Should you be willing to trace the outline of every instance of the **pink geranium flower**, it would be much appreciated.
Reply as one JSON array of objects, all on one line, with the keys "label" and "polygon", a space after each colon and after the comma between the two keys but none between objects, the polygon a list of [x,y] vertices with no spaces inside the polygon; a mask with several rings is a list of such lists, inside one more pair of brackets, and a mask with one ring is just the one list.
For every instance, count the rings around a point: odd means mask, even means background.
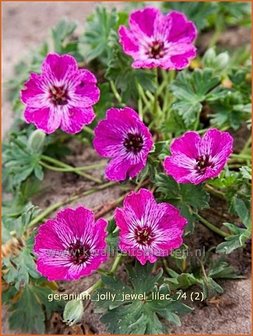
[{"label": "pink geranium flower", "polygon": [[80,132],[84,125],[90,124],[95,117],[94,111],[92,106],[99,101],[99,90],[96,85],[97,81],[95,76],[89,71],[85,69],[78,69],[78,65],[75,59],[69,55],[59,55],[55,53],[48,54],[42,65],[41,74],[31,73],[29,80],[25,83],[25,87],[21,92],[21,100],[26,106],[24,113],[24,117],[27,123],[33,123],[37,128],[42,130],[47,133],[53,133],[56,129],[61,128],[64,132],[74,134]]},{"label": "pink geranium flower", "polygon": [[202,138],[197,132],[191,131],[187,132],[183,135],[172,142],[170,149],[172,155],[166,158],[164,162],[164,166],[166,173],[174,178],[179,183],[189,183],[198,184],[208,179],[218,176],[221,171],[224,167],[229,157],[233,150],[233,137],[227,132],[220,131],[216,129],[209,129]]},{"label": "pink geranium flower", "polygon": [[140,192],[130,192],[124,201],[123,208],[116,208],[114,217],[119,230],[119,248],[124,252],[136,257],[143,266],[147,261],[154,263],[159,256],[168,256],[174,249],[179,248],[182,244],[183,229],[187,222],[185,218],[181,216],[178,209],[168,203],[161,203],[157,204],[152,193],[146,189],[140,189]]},{"label": "pink geranium flower", "polygon": [[96,222],[92,211],[83,207],[79,207],[75,209],[68,208],[58,212],[56,218],[47,220],[44,224],[40,226],[35,241],[34,251],[37,258],[37,268],[40,273],[51,281],[56,280],[76,280],[81,277],[90,275],[94,271],[107,259],[105,250],[106,246],[106,234],[105,230],[107,223],[105,219],[100,219]]},{"label": "pink geranium flower", "polygon": [[130,16],[129,23],[129,29],[124,26],[120,26],[119,31],[120,42],[125,53],[134,59],[132,66],[135,68],[153,68],[160,67],[164,69],[182,69],[188,66],[191,59],[196,56],[196,49],[193,44],[197,34],[197,30],[194,24],[190,21],[188,21],[185,15],[176,11],[171,11],[168,15],[163,15],[160,10],[154,7],[146,7],[145,9],[133,11]]},{"label": "pink geranium flower", "polygon": [[100,121],[96,128],[95,127],[94,147],[99,154],[104,157],[111,158],[110,163],[106,166],[105,175],[109,180],[122,181],[129,177],[134,177],[145,167],[148,155],[153,145],[152,137],[148,129],[140,119],[137,113],[133,109],[126,107],[122,109],[112,108],[107,111],[105,120]]}]

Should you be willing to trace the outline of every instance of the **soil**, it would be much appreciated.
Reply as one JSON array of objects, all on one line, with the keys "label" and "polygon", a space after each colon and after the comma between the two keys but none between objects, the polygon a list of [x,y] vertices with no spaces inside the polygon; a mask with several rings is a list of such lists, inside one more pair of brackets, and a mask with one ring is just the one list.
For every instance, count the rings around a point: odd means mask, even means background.
[{"label": "soil", "polygon": [[[69,3],[49,2],[41,3],[25,2],[13,3],[3,3],[3,81],[9,80],[13,74],[14,65],[27,54],[27,50],[35,47],[48,36],[48,27],[52,27],[63,17],[78,20],[82,25],[86,18],[98,3],[94,2],[77,3],[73,2]],[[203,303],[189,303],[194,309],[193,313],[189,314],[182,318],[182,327],[171,328],[173,333],[184,334],[251,334],[251,290],[250,267],[250,251],[241,251],[230,254],[229,260],[240,274],[244,275],[246,279],[230,280],[219,282],[224,289],[224,294]],[[73,194],[88,189],[94,184],[72,174],[62,174],[51,172],[47,172],[39,195],[32,201],[42,209]],[[99,315],[94,313],[94,308],[91,303],[86,310],[82,322],[73,328],[68,327],[62,322],[62,318],[59,314],[55,313],[47,324],[48,334],[101,334],[106,333],[106,328],[99,320]],[[83,204],[87,207],[92,208],[110,203],[124,192],[122,186],[116,186],[78,200],[72,205]],[[74,162],[76,166],[102,161],[91,148],[74,146],[76,151],[67,158],[68,162]],[[59,283],[59,291],[69,293],[79,293],[94,283],[99,276],[95,273],[93,276],[69,283]],[[194,247],[203,246],[203,241],[207,244],[206,248],[218,243],[219,238],[199,224],[192,243]],[[212,222],[218,225],[225,221],[221,214],[226,213],[226,205],[213,198],[210,210],[205,210],[205,215]],[[221,42],[225,44],[235,40],[235,34],[237,43],[233,42],[231,47],[249,43],[251,37],[246,29],[239,36],[234,29],[226,33]],[[7,131],[13,118],[9,102],[4,97],[3,106],[3,135]],[[6,306],[3,310],[3,334],[16,334],[21,332],[17,330],[9,330],[7,319],[8,314]],[[236,141],[238,145],[238,149],[242,148],[244,143],[248,136],[247,130],[243,129],[236,133]],[[99,168],[92,173],[97,177],[102,178],[103,169]],[[105,6],[122,5],[118,2],[107,2]],[[118,271],[122,276],[122,269]]]}]

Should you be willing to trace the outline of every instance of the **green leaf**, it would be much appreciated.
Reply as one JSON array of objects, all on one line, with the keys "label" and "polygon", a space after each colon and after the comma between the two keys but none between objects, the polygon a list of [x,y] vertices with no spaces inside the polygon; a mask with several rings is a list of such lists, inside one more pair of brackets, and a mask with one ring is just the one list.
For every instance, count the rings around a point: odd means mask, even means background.
[{"label": "green leaf", "polygon": [[248,209],[244,201],[241,199],[237,197],[235,197],[234,200],[234,208],[237,214],[241,220],[243,224],[245,224],[246,227],[249,221],[250,214]]},{"label": "green leaf", "polygon": [[34,258],[29,251],[25,248],[24,247],[20,254],[16,257],[4,260],[4,265],[8,270],[8,271],[5,276],[4,274],[4,279],[7,283],[12,284],[14,285],[17,290],[18,290],[22,287],[26,286],[29,282],[31,277],[35,279],[40,277],[39,273],[36,271],[36,267],[35,263]]},{"label": "green leaf", "polygon": [[[224,239],[227,240],[216,247],[216,252],[219,253],[229,254],[235,250],[239,248],[245,247],[246,242],[251,238],[251,229],[240,229],[240,233],[236,235],[232,235]],[[226,224],[225,222],[224,226]]]},{"label": "green leaf", "polygon": [[28,177],[32,175],[36,176],[38,179],[43,180],[43,171],[40,165],[41,151],[35,151],[35,148],[32,147],[32,139],[26,135],[21,133],[11,133],[10,138],[4,142],[3,149],[3,167],[4,183],[12,190],[18,189],[22,182],[26,181]]},{"label": "green leaf", "polygon": [[[98,300],[97,305],[100,313],[103,312],[101,321],[106,324],[110,333],[115,334],[157,334],[166,333],[167,329],[163,323],[161,317],[174,324],[180,325],[178,314],[184,314],[192,309],[174,300],[169,290],[168,286],[164,284],[160,285],[162,272],[152,273],[152,269],[153,265],[150,264],[143,266],[136,262],[135,268],[129,266],[127,284],[121,280],[108,276],[102,278],[104,284],[103,288],[99,289],[96,295],[107,294],[114,294],[116,299],[112,302],[111,298],[107,300]],[[122,298],[123,293],[125,295],[123,300]]]},{"label": "green leaf", "polygon": [[239,169],[242,175],[242,177],[251,181],[252,179],[252,171],[251,167],[245,166],[243,166],[240,168]]},{"label": "green leaf", "polygon": [[207,277],[203,282],[203,292],[205,297],[210,297],[218,293],[218,294],[222,294],[223,292],[223,288],[214,280],[210,277]]},{"label": "green leaf", "polygon": [[153,268],[152,264],[148,264],[147,266],[143,267],[140,263],[136,262],[135,268],[131,267],[127,269],[129,277],[129,280],[131,283],[137,294],[138,293],[145,292],[147,293],[153,289],[155,285],[161,277],[163,272],[161,268],[157,273],[158,274],[152,274],[152,268]]},{"label": "green leaf", "polygon": [[216,249],[216,253],[222,253],[229,254],[238,248],[244,247],[249,239],[251,239],[252,231],[252,225],[250,216],[250,212],[244,201],[236,196],[232,198],[232,206],[244,225],[239,226],[231,223],[223,223],[230,231],[231,235],[225,238],[226,241],[218,245]]},{"label": "green leaf", "polygon": [[41,334],[45,333],[45,317],[42,306],[39,305],[35,293],[31,287],[27,285],[22,292],[20,300],[11,307],[13,311],[9,319],[10,328],[15,330],[15,329],[19,330],[20,329],[25,332],[31,332],[36,333],[36,332]]},{"label": "green leaf", "polygon": [[58,53],[62,53],[66,52],[67,45],[69,47],[70,40],[69,40],[73,34],[77,26],[77,23],[72,21],[72,22],[66,20],[66,19],[62,19],[52,30],[52,36],[54,47],[54,51]]},{"label": "green leaf", "polygon": [[213,115],[210,115],[211,119],[211,123],[216,126],[221,127],[228,125],[234,129],[238,129],[242,125],[243,121],[247,120],[251,113],[251,109],[248,107],[252,107],[248,103],[248,102],[244,104],[243,99],[241,92],[232,90],[234,91],[228,91],[226,96],[222,97],[221,98],[217,97],[216,101],[210,102],[210,106],[213,111]]},{"label": "green leaf", "polygon": [[208,273],[209,276],[215,279],[234,279],[239,278],[241,277],[237,275],[234,268],[225,261],[221,260],[223,259],[220,259],[216,260],[209,266]]},{"label": "green leaf", "polygon": [[192,273],[183,273],[179,274],[174,271],[170,269],[169,268],[169,273],[171,276],[171,278],[166,278],[166,283],[168,283],[171,289],[186,289],[194,285],[201,284],[201,283],[200,279],[196,278]]},{"label": "green leaf", "polygon": [[111,36],[113,32],[117,32],[119,25],[126,23],[127,14],[123,12],[117,12],[115,8],[109,10],[104,7],[97,7],[94,14],[93,14],[87,18],[84,36],[80,38],[80,43],[79,48],[80,52],[84,57],[87,63],[91,61],[98,58],[102,63],[106,64],[108,57],[111,53],[111,49],[107,47]]},{"label": "green leaf", "polygon": [[117,252],[118,248],[118,239],[119,233],[117,229],[116,228],[115,220],[113,219],[109,221],[107,228],[108,236],[107,234],[106,240],[110,253],[114,253]]},{"label": "green leaf", "polygon": [[209,195],[204,189],[201,185],[198,186],[190,184],[178,184],[175,180],[168,176],[162,173],[158,174],[156,171],[153,181],[157,188],[156,192],[159,194],[159,199],[173,204],[181,210],[181,214],[188,219],[188,223],[186,229],[185,234],[192,233],[194,230],[194,226],[195,218],[193,212],[199,209],[209,208]]},{"label": "green leaf", "polygon": [[209,181],[209,184],[218,188],[224,189],[225,188],[233,187],[235,185],[238,180],[239,177],[237,172],[225,170],[221,172],[221,173],[218,177],[214,179]]},{"label": "green leaf", "polygon": [[9,203],[9,202],[5,203],[4,204],[3,209],[3,213],[2,217],[3,221],[3,226],[10,232],[14,231],[17,236],[21,237],[24,233],[32,219],[38,214],[39,210],[36,206],[32,205],[33,204],[29,202],[25,205],[21,204],[21,205],[16,207],[16,204],[13,209],[8,207]]},{"label": "green leaf", "polygon": [[52,293],[51,289],[50,289],[44,285],[43,281],[40,285],[39,282],[35,284],[30,284],[24,287],[20,294],[18,301],[12,305],[11,305],[9,309],[11,314],[9,319],[9,323],[10,329],[15,330],[20,330],[25,333],[35,334],[36,333],[41,334],[45,334],[45,329],[46,315],[48,319],[52,312],[61,309],[62,304],[56,301],[48,302],[48,295]]},{"label": "green leaf", "polygon": [[219,77],[213,75],[212,71],[208,69],[200,70],[198,69],[191,73],[189,71],[185,70],[179,73],[174,81],[171,86],[172,91],[176,99],[172,106],[179,114],[183,119],[186,125],[189,126],[193,124],[199,116],[202,109],[202,102],[210,100],[219,99],[217,94],[221,92],[218,87],[220,81]]}]

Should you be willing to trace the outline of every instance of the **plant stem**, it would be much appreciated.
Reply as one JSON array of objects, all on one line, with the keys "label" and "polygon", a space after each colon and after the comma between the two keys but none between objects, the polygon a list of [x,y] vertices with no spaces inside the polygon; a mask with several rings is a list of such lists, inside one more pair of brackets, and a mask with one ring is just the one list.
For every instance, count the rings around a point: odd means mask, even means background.
[{"label": "plant stem", "polygon": [[154,97],[153,115],[153,116],[157,117],[158,107],[158,84],[159,86],[158,79],[158,68],[153,69],[155,70],[156,82],[157,89],[156,89]]},{"label": "plant stem", "polygon": [[199,259],[200,264],[201,266],[202,272],[204,276],[206,282],[208,282],[208,278],[205,270],[203,262]]},{"label": "plant stem", "polygon": [[105,164],[100,162],[101,163],[98,163],[90,165],[78,167],[65,168],[61,167],[55,167],[47,164],[43,161],[40,161],[40,164],[44,166],[46,168],[57,171],[62,172],[68,172],[85,171],[92,170],[97,168],[105,166]]},{"label": "plant stem", "polygon": [[224,238],[229,236],[229,234],[223,231],[215,226],[198,214],[196,213],[194,213],[197,218],[198,218],[200,222],[210,229],[212,231],[218,234],[223,237],[224,237]]},{"label": "plant stem", "polygon": [[145,103],[146,106],[150,106],[150,102],[148,100],[142,87],[138,82],[137,84],[138,92],[140,97],[142,98],[144,103]]},{"label": "plant stem", "polygon": [[250,146],[252,142],[252,138],[251,135],[245,144],[241,152],[241,154],[245,154]]},{"label": "plant stem", "polygon": [[166,259],[164,258],[162,258],[162,260],[163,266],[168,275],[169,275],[169,267]]},{"label": "plant stem", "polygon": [[[110,270],[107,274],[112,275],[115,273],[123,256],[122,254],[118,254],[116,257]],[[89,294],[91,293],[98,288],[102,286],[103,283],[101,279],[98,280],[98,281],[86,290],[81,293],[80,296],[84,296],[85,294]]]},{"label": "plant stem", "polygon": [[112,186],[116,185],[116,183],[114,182],[109,182],[89,190],[77,195],[73,195],[66,199],[65,199],[53,204],[49,207],[36,216],[29,224],[28,227],[31,227],[42,221],[43,219],[52,213],[52,212],[65,205],[71,203],[76,200],[82,197],[84,197],[97,192],[98,191],[103,190]]},{"label": "plant stem", "polygon": [[80,293],[80,296],[84,296],[85,295],[90,294],[95,290],[100,287],[101,287],[101,286],[103,283],[101,279],[100,279],[96,282],[90,287],[86,290]]},{"label": "plant stem", "polygon": [[215,45],[219,39],[222,32],[222,28],[220,27],[219,22],[216,21],[215,24],[215,30],[211,39],[210,38],[209,46],[207,47],[211,48],[215,46]]},{"label": "plant stem", "polygon": [[214,195],[223,200],[226,200],[225,194],[223,192],[213,188],[213,187],[207,184],[206,183],[205,187],[210,193]]},{"label": "plant stem", "polygon": [[118,254],[115,259],[109,272],[110,275],[113,275],[116,271],[118,267],[123,256],[122,254]]},{"label": "plant stem", "polygon": [[241,153],[239,154],[232,154],[231,157],[233,159],[247,160],[251,160],[251,156],[246,154]]},{"label": "plant stem", "polygon": [[[54,164],[57,167],[53,167],[47,164],[42,161],[39,162],[48,169],[55,171],[69,172],[73,172],[90,180],[97,183],[101,183],[101,180],[94,177],[89,174],[79,171],[78,166],[77,168],[67,164],[63,163],[63,162],[45,155],[43,155],[42,154],[41,159]],[[61,168],[65,168],[64,170],[62,169],[60,171],[59,167]]]},{"label": "plant stem", "polygon": [[143,120],[144,115],[143,110],[143,105],[141,97],[139,97],[138,102],[138,110],[139,116],[141,120],[142,122]]},{"label": "plant stem", "polygon": [[116,99],[119,103],[120,104],[122,103],[122,99],[116,88],[116,87],[113,81],[111,79],[110,83],[112,91]]},{"label": "plant stem", "polygon": [[42,155],[41,158],[46,161],[54,164],[59,167],[68,168],[69,168],[72,167],[67,164],[61,161],[46,155]]},{"label": "plant stem", "polygon": [[90,135],[94,136],[94,131],[90,128],[86,126],[85,126],[83,130],[90,134]]}]

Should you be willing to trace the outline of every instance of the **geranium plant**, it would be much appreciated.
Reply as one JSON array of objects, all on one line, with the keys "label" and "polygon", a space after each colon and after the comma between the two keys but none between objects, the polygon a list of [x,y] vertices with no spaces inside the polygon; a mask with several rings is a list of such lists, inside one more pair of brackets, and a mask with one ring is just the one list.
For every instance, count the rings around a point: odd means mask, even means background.
[{"label": "geranium plant", "polygon": [[[204,28],[216,35],[228,26],[231,19],[240,20],[215,4],[196,3],[195,11],[189,11],[189,4],[160,3],[160,8],[141,4],[141,8],[121,11],[98,8],[88,21],[85,30],[80,36],[75,33],[76,24],[63,20],[52,30],[53,50],[46,44],[17,68],[18,74],[10,83],[14,110],[18,115],[3,148],[3,176],[5,188],[14,197],[3,204],[3,263],[4,301],[10,304],[10,326],[31,333],[46,333],[45,324],[53,312],[60,312],[65,323],[72,326],[81,321],[85,315],[86,304],[90,299],[108,332],[115,334],[154,334],[167,333],[173,325],[181,326],[179,316],[191,312],[195,304],[185,300],[192,287],[197,286],[202,301],[224,292],[217,278],[240,278],[242,274],[232,267],[224,256],[240,249],[248,248],[251,236],[250,205],[251,166],[250,107],[250,54],[245,51],[244,57],[215,47],[217,37],[210,39],[210,46],[201,51],[198,39]],[[76,175],[85,182],[85,188],[40,209],[32,204],[35,195],[42,194],[43,182],[49,172],[65,176]],[[85,278],[90,279],[89,286],[81,287],[80,292],[87,300],[78,298],[68,301],[48,301],[48,294],[58,293],[59,283],[63,284]],[[106,191],[113,187],[117,187],[120,196],[112,202],[92,208],[86,205],[86,196]],[[78,165],[71,157],[71,152],[77,143],[85,150],[92,147],[98,158],[94,164]],[[213,202],[221,202],[227,221],[212,222],[209,210],[215,211]],[[237,129],[244,129],[243,145],[238,147],[236,141]],[[224,17],[224,27],[217,27],[213,20],[214,14]],[[205,245],[205,235],[209,230],[214,242],[212,246]],[[203,243],[196,243],[196,236],[201,237]],[[207,5],[211,12],[201,13]],[[195,253],[198,248],[202,251],[199,256]],[[103,295],[108,299],[98,300]]]}]

